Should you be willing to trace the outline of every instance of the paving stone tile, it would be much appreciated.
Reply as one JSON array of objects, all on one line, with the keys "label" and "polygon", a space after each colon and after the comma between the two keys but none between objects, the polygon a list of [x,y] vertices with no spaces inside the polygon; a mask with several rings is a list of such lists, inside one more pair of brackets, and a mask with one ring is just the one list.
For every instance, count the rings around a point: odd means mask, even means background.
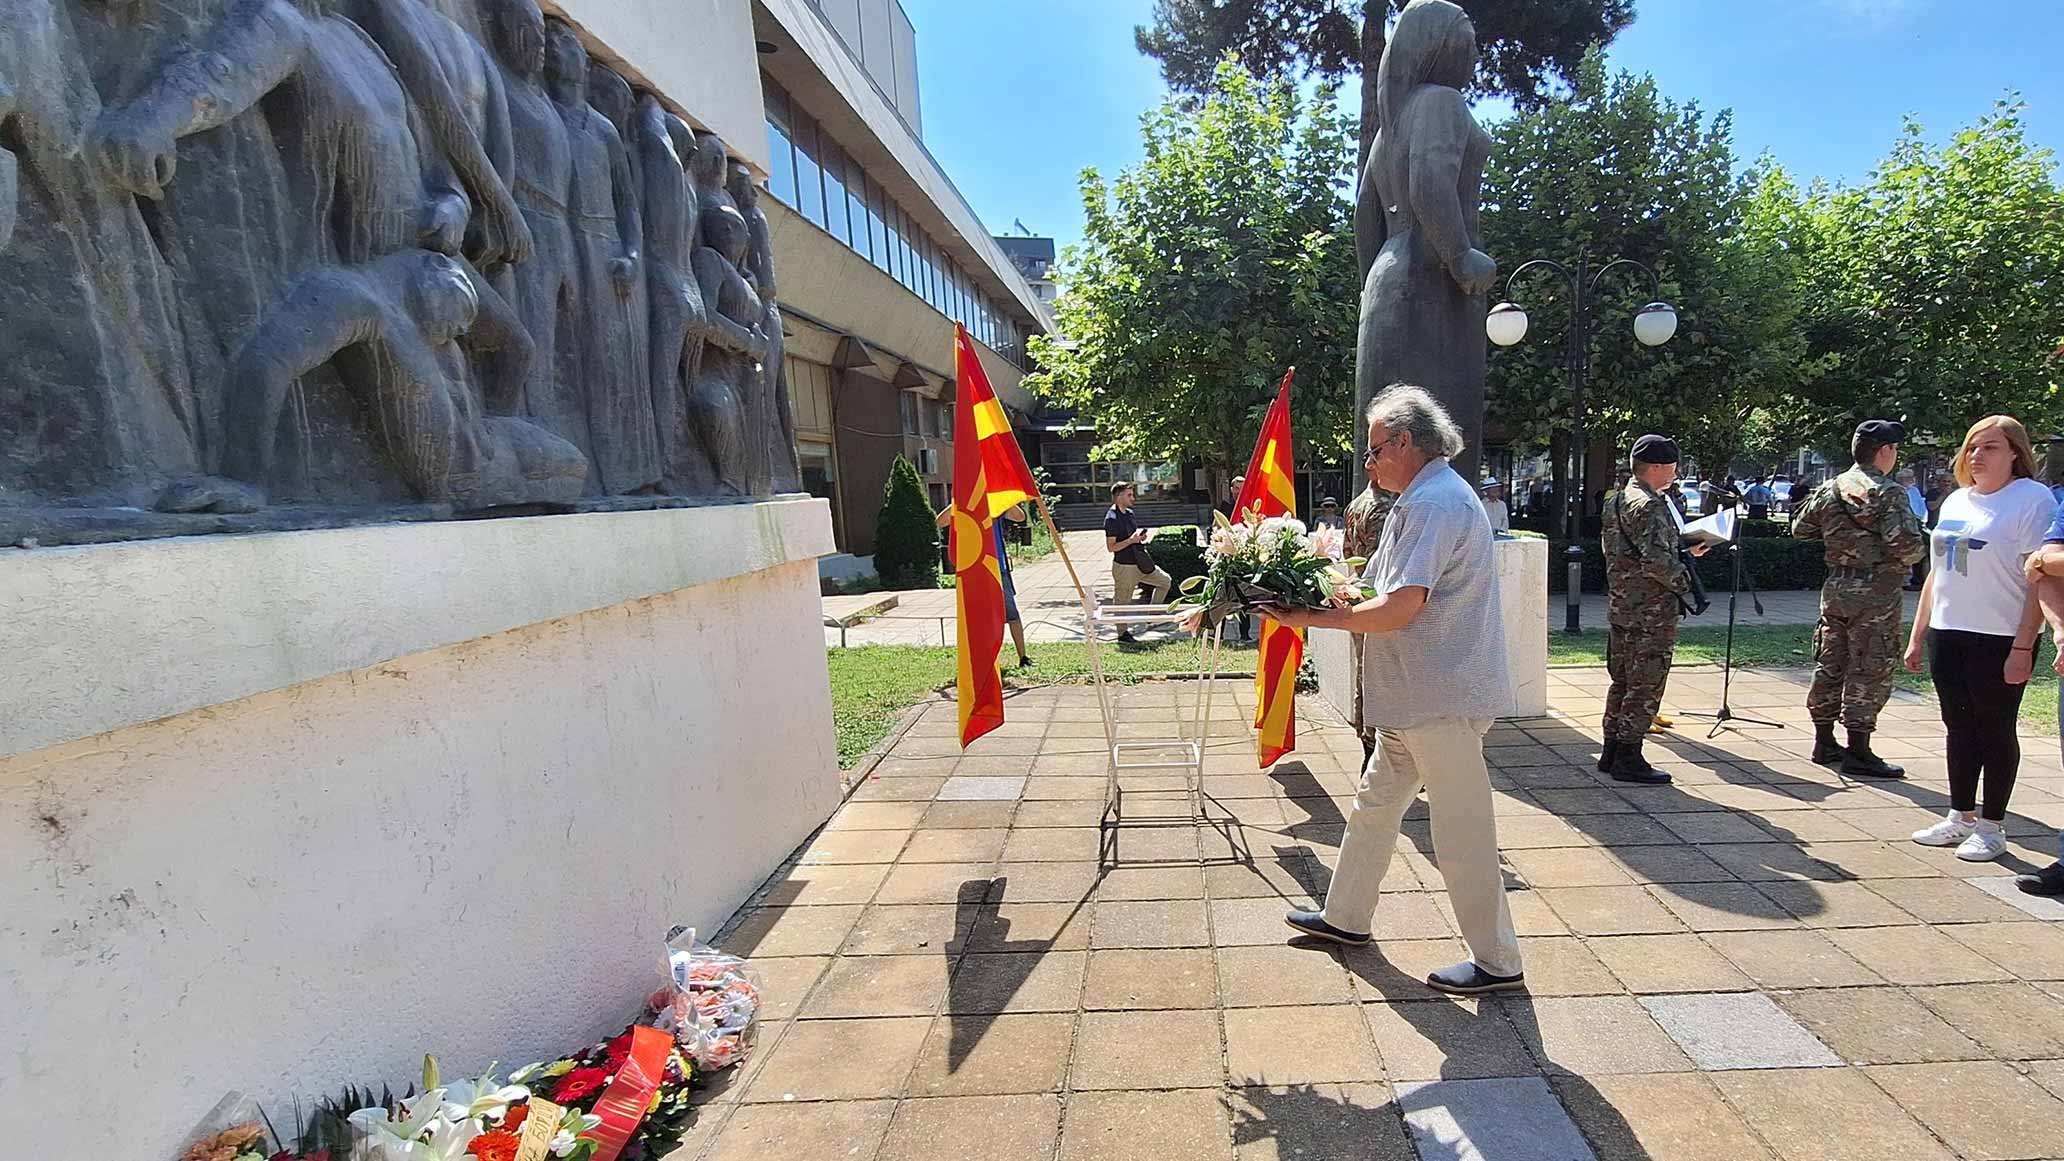
[{"label": "paving stone tile", "polygon": [[1892,926],[1910,923],[1910,915],[1860,882],[1826,882],[1794,881],[1757,884],[1758,890],[1809,927],[1820,928]]},{"label": "paving stone tile", "polygon": [[1545,1080],[1539,1077],[1493,1079],[1414,1081],[1395,1085],[1409,1135],[1415,1140],[1421,1157],[1476,1161],[1590,1161],[1595,1155]]},{"label": "paving stone tile", "polygon": [[1084,950],[1089,944],[1092,905],[1078,903],[1005,903],[991,906],[978,919],[968,945],[971,951],[984,952],[1067,951]]},{"label": "paving stone tile", "polygon": [[[1060,1104],[1056,1097],[1045,1093],[1008,1096],[976,1096],[905,1100],[897,1109],[875,1161],[1051,1161],[1059,1136]],[[787,1156],[775,1151],[761,1156]]]},{"label": "paving stone tile", "polygon": [[1382,893],[1373,920],[1372,933],[1378,941],[1415,940],[1444,937],[1454,930],[1432,892],[1399,891]]},{"label": "paving stone tile", "polygon": [[898,1095],[923,1044],[932,1020],[928,1017],[888,1019],[809,1020],[792,1022],[742,1097],[747,1102],[838,1100],[845,1101]]},{"label": "paving stone tile", "polygon": [[1587,947],[1632,993],[1645,994],[1680,992],[1711,992],[1749,989],[1753,985],[1749,978],[1696,935],[1680,934],[1620,936],[1588,940]]},{"label": "paving stone tile", "polygon": [[1842,1063],[1837,1054],[1761,993],[1726,993],[1643,997],[1641,1003],[1700,1070],[1718,1070],[1764,1068],[1836,1067]]},{"label": "paving stone tile", "polygon": [[1520,939],[1527,991],[1534,996],[1568,996],[1622,994],[1627,990],[1587,947],[1586,942],[1570,937],[1538,937]]},{"label": "paving stone tile", "polygon": [[909,1081],[909,1094],[932,1096],[1053,1092],[1061,1089],[1075,1019],[1074,1012],[1031,1014],[957,1014],[941,1017],[934,1024]]},{"label": "paving stone tile", "polygon": [[2004,969],[1932,928],[1912,925],[1899,927],[1842,928],[1825,932],[1832,941],[1860,963],[1894,984],[1923,985],[1999,981],[2011,978]]},{"label": "paving stone tile", "polygon": [[1771,837],[1768,831],[1758,826],[1750,817],[1716,809],[1703,812],[1657,814],[1655,820],[1686,842],[1706,844],[1744,844],[1767,843]]},{"label": "paving stone tile", "polygon": [[1949,876],[1927,879],[1902,879],[1865,882],[1865,887],[1924,922],[1939,925],[1952,925],[1991,921],[2019,921],[2024,915],[1963,880]]},{"label": "paving stone tile", "polygon": [[1600,1158],[1668,1161],[1770,1161],[1771,1156],[1705,1077],[1693,1073],[1593,1077],[1555,1076],[1549,1082]]},{"label": "paving stone tile", "polygon": [[1217,975],[1211,950],[1204,948],[1179,948],[1171,949],[1105,949],[1089,953],[1086,985],[1080,1000],[1086,1009],[1206,1009],[1218,1006]]},{"label": "paving stone tile", "polygon": [[876,903],[956,903],[972,899],[978,901],[988,895],[994,862],[983,861],[962,863],[901,863],[891,868],[875,868],[888,871],[874,897]]},{"label": "paving stone tile", "polygon": [[1108,901],[1200,899],[1205,897],[1204,875],[1202,866],[1168,866],[1152,867],[1118,866],[1110,868],[1103,876],[1098,891],[1098,899]]},{"label": "paving stone tile", "polygon": [[1805,930],[1709,932],[1702,936],[1761,987],[1772,988],[1834,987],[1884,983],[1883,979],[1834,945],[1823,932]]},{"label": "paving stone tile", "polygon": [[1049,827],[1098,826],[1105,809],[1101,801],[1072,800],[1021,801],[1012,816],[1012,825],[1019,827]]},{"label": "paving stone tile", "polygon": [[929,802],[939,793],[947,779],[943,776],[923,777],[876,777],[866,778],[852,793],[851,800],[861,802]]},{"label": "paving stone tile", "polygon": [[1545,889],[1537,892],[1571,929],[1582,936],[1680,932],[1684,925],[1666,911],[1647,890],[1635,886]]},{"label": "paving stone tile", "polygon": [[857,905],[831,906],[763,907],[746,911],[731,931],[720,939],[720,945],[731,954],[747,957],[831,955],[839,949],[865,909]]},{"label": "paving stone tile", "polygon": [[1695,932],[1794,928],[1798,926],[1796,918],[1755,886],[1745,883],[1702,883],[1698,884],[1674,884],[1658,888],[1656,893],[1666,908]]},{"label": "paving stone tile", "polygon": [[784,1021],[792,1017],[799,1005],[832,961],[829,957],[767,957],[753,956],[751,961],[759,978],[761,999],[760,1018],[764,1022]]},{"label": "paving stone tile", "polygon": [[1226,1041],[1226,1070],[1235,1085],[1291,1085],[1382,1080],[1385,1072],[1369,1031],[1355,1005],[1337,1005],[1240,1009],[1223,1012]]},{"label": "paving stone tile", "polygon": [[1095,905],[1093,943],[1096,948],[1204,947],[1210,943],[1205,902],[1198,900],[1183,901],[1099,902]]},{"label": "paving stone tile", "polygon": [[2064,1057],[2064,1001],[2038,988],[2015,982],[1911,989],[1909,994],[1960,1032],[2001,1058],[2021,1060]]},{"label": "paving stone tile", "polygon": [[1620,814],[1587,814],[1571,816],[1566,820],[1591,841],[1604,846],[1617,847],[1656,845],[1681,846],[1681,838],[1650,816],[1633,813]]},{"label": "paving stone tile", "polygon": [[1309,907],[1317,904],[1330,877],[1327,867],[1286,846],[1273,852],[1255,852],[1254,863],[1219,863],[1203,867],[1207,894],[1214,899],[1271,897],[1280,900],[1286,909]]},{"label": "paving stone tile", "polygon": [[1868,987],[1780,991],[1775,1000],[1846,1061],[1865,1064],[1921,1062],[1981,1058],[1987,1054],[1980,1046],[1948,1024],[1903,989]]},{"label": "paving stone tile", "polygon": [[1568,935],[1571,930],[1534,891],[1507,891],[1507,903],[1516,934],[1523,937]]},{"label": "paving stone tile", "polygon": [[1709,1075],[1730,1105],[1786,1161],[1921,1161],[1947,1161],[1952,1156],[1858,1070],[1844,1068],[1723,1072]]},{"label": "paving stone tile", "polygon": [[1904,1109],[1964,1157],[1978,1161],[2064,1156],[2064,1103],[2006,1064],[1995,1061],[1875,1066],[1866,1073]]},{"label": "paving stone tile", "polygon": [[976,905],[960,906],[952,904],[876,904],[866,909],[854,926],[841,952],[850,955],[921,954],[935,956],[957,954],[970,933],[979,910]]},{"label": "paving stone tile", "polygon": [[1531,888],[1621,886],[1633,881],[1619,864],[1604,851],[1588,847],[1518,849],[1504,852],[1505,861]]},{"label": "paving stone tile", "polygon": [[845,804],[826,825],[826,831],[857,830],[907,830],[913,828],[928,810],[924,803],[900,802],[867,802],[853,801]]},{"label": "paving stone tile", "polygon": [[2064,926],[2038,921],[1967,924],[1942,928],[1944,933],[2024,980],[2064,980]]},{"label": "paving stone tile", "polygon": [[[1034,774],[1025,780],[1021,796],[1026,800],[1062,800],[1103,802],[1106,798],[1108,786],[1106,778],[1101,775],[1092,777],[1080,776],[1048,776],[1037,763]],[[1053,760],[1043,758],[1036,761],[1041,764]]]},{"label": "paving stone tile", "polygon": [[1077,1025],[1069,1077],[1069,1086],[1075,1090],[1217,1087],[1225,1080],[1218,1012],[1207,1010],[1153,1010],[1083,1012]]},{"label": "paving stone tile", "polygon": [[2064,1060],[2032,1061],[2028,1066],[2030,1078],[2056,1096],[2064,1099]]},{"label": "paving stone tile", "polygon": [[1213,944],[1221,947],[1234,946],[1279,945],[1298,936],[1284,924],[1284,917],[1289,909],[1281,899],[1263,897],[1243,899],[1218,899],[1210,902]]},{"label": "paving stone tile", "polygon": [[845,829],[825,831],[812,840],[798,861],[807,865],[893,863],[909,838],[910,831]]},{"label": "paving stone tile", "polygon": [[1218,948],[1215,954],[1222,1006],[1231,1007],[1347,1003],[1353,999],[1353,988],[1341,963],[1330,950],[1302,946],[1276,945]]},{"label": "paving stone tile", "polygon": [[888,1127],[897,1102],[885,1100],[748,1105],[741,1108],[723,1125],[710,1151],[703,1155],[707,1161],[754,1161],[769,1157],[793,1158],[797,1161],[828,1161],[872,1154]]},{"label": "paving stone tile", "polygon": [[1983,877],[1966,880],[1971,886],[2036,919],[2048,921],[2064,921],[2064,901],[2054,897],[2034,896],[2021,891],[2012,876],[2001,877]]},{"label": "paving stone tile", "polygon": [[1006,861],[997,865],[993,874],[994,881],[989,896],[990,901],[998,903],[1079,902],[1090,899],[1097,889],[1099,877],[1095,863],[1015,863]]},{"label": "paving stone tile", "polygon": [[1229,1116],[1224,1095],[1218,1089],[1165,1092],[1084,1092],[1070,1097],[1061,1140],[1060,1161],[1166,1161],[1176,1157],[1188,1161],[1223,1161],[1231,1156],[1231,1136],[1227,1130]]},{"label": "paving stone tile", "polygon": [[1230,1093],[1235,1161],[1319,1161],[1336,1158],[1404,1159],[1411,1156],[1400,1112],[1388,1086],[1376,1082],[1339,1085],[1308,1085],[1234,1088]]},{"label": "paving stone tile", "polygon": [[1389,1077],[1392,1081],[1525,1076],[1538,1075],[1542,1070],[1498,1002],[1473,999],[1432,998],[1363,1004],[1362,1011]]},{"label": "paving stone tile", "polygon": [[1796,880],[1833,880],[1853,877],[1815,858],[1794,844],[1777,842],[1721,843],[1707,842],[1701,845],[1700,850],[1744,881],[1753,882]]},{"label": "paving stone tile", "polygon": [[941,782],[933,797],[941,801],[966,801],[985,802],[1014,801],[1022,798],[1029,779],[1023,775],[957,773]]},{"label": "paving stone tile", "polygon": [[796,866],[760,890],[755,902],[763,906],[797,906],[846,905],[869,902],[891,870],[890,866],[879,864]]},{"label": "paving stone tile", "polygon": [[1606,851],[1607,856],[1635,882],[1664,884],[1730,882],[1735,880],[1735,874],[1691,846],[1678,845],[1642,845],[1618,847]]},{"label": "paving stone tile", "polygon": [[1859,841],[1876,837],[1842,818],[1840,812],[1821,809],[1760,810],[1754,820],[1779,839],[1803,843],[1824,842]]},{"label": "paving stone tile", "polygon": [[1102,836],[1098,830],[1086,828],[1016,828],[1009,833],[1008,841],[1001,845],[1001,856],[1007,863],[1041,862],[1096,862],[1099,858]]},{"label": "paving stone tile", "polygon": [[1510,852],[1523,849],[1565,847],[1580,847],[1588,844],[1586,838],[1568,823],[1550,816],[1530,816],[1500,819],[1496,828],[1500,851]]},{"label": "paving stone tile", "polygon": [[1585,1075],[1686,1071],[1693,1066],[1636,1000],[1627,996],[1550,998],[1514,997],[1505,1000],[1506,1011],[1523,1040],[1548,1072],[1567,1072]]},{"label": "paving stone tile", "polygon": [[918,823],[918,829],[1008,829],[1020,803],[1016,801],[955,800],[943,800],[932,803]]},{"label": "paving stone tile", "polygon": [[799,1014],[805,1019],[824,1019],[930,1015],[938,1010],[945,999],[951,964],[945,956],[845,956],[837,958],[821,979]]},{"label": "paving stone tile", "polygon": [[1079,1004],[1088,953],[1077,951],[970,954],[961,960],[950,982],[946,1012],[956,1014],[994,1012],[1074,1011]]},{"label": "paving stone tile", "polygon": [[1460,939],[1449,937],[1435,940],[1394,940],[1343,950],[1338,953],[1347,968],[1358,999],[1421,1000],[1437,995],[1424,982],[1432,971],[1461,962],[1468,954]]}]

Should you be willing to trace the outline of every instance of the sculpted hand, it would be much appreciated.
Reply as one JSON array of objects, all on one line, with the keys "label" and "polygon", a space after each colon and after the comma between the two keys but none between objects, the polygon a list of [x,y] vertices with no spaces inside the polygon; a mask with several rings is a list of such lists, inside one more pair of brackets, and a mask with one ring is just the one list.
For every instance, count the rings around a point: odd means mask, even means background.
[{"label": "sculpted hand", "polygon": [[511,203],[484,207],[482,215],[488,227],[488,242],[496,253],[496,260],[502,263],[519,264],[529,261],[534,252],[534,239],[522,214]]},{"label": "sculpted hand", "polygon": [[448,195],[433,199],[426,207],[419,240],[424,248],[450,256],[458,254],[465,238],[471,207],[466,198]]},{"label": "sculpted hand", "polygon": [[94,160],[106,179],[127,192],[156,199],[163,196],[164,189],[174,179],[177,163],[175,134],[158,126],[147,113],[129,107],[104,114],[97,129],[92,149]]},{"label": "sculpted hand", "polygon": [[1457,259],[1452,268],[1452,275],[1460,288],[1467,294],[1485,294],[1495,285],[1498,271],[1496,261],[1480,250],[1470,249]]},{"label": "sculpted hand", "polygon": [[632,294],[637,268],[637,260],[630,257],[622,257],[612,260],[609,272],[617,294],[620,298],[627,298]]}]

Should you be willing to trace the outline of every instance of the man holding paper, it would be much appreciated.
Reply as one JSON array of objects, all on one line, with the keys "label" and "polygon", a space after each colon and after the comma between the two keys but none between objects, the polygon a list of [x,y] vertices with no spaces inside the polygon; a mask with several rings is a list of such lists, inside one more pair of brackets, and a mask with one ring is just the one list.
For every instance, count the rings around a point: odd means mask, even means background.
[{"label": "man holding paper", "polygon": [[[1658,712],[1673,659],[1679,613],[1679,596],[1691,590],[1690,574],[1679,554],[1681,524],[1666,491],[1674,481],[1680,454],[1675,441],[1654,433],[1636,439],[1630,457],[1630,483],[1608,497],[1602,513],[1601,537],[1608,579],[1608,668],[1611,679],[1603,719],[1603,749],[1597,769],[1617,781],[1641,784],[1667,784],[1671,776],[1653,768],[1643,756],[1643,741]],[[1690,548],[1693,555],[1703,555],[1708,546],[1702,543]]]}]

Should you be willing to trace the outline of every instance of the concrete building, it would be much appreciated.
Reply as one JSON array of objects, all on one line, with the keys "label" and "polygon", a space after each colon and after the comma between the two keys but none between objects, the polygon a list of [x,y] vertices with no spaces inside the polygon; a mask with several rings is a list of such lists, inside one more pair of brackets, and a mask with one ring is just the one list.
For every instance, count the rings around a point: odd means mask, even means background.
[{"label": "concrete building", "polygon": [[1026,369],[1025,337],[1050,326],[1046,304],[925,147],[916,65],[917,33],[895,0],[755,0],[752,16],[763,97],[766,187],[787,337],[785,358],[797,420],[798,447],[807,488],[832,502],[836,541],[847,554],[871,554],[884,485],[896,455],[917,463],[935,507],[948,502],[951,484],[954,322],[963,322],[975,339],[988,376],[1021,432],[1027,431],[1034,401],[1020,384]]},{"label": "concrete building", "polygon": [[1025,235],[996,236],[995,241],[1013,261],[1020,273],[1027,281],[1039,302],[1051,312],[1058,292],[1054,272],[1056,253],[1053,238]]}]

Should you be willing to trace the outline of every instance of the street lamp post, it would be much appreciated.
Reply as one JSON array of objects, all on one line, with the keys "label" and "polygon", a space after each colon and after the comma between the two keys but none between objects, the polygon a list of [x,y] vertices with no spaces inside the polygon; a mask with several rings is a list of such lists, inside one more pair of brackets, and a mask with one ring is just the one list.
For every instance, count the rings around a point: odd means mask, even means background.
[{"label": "street lamp post", "polygon": [[[1550,270],[1565,278],[1572,307],[1566,354],[1566,368],[1572,407],[1572,463],[1566,500],[1566,633],[1579,634],[1583,550],[1581,532],[1587,442],[1585,436],[1585,388],[1589,373],[1589,302],[1603,276],[1624,266],[1648,275],[1653,300],[1637,312],[1632,326],[1638,341],[1647,346],[1659,346],[1673,337],[1678,323],[1675,309],[1660,299],[1660,281],[1652,269],[1636,261],[1621,257],[1591,272],[1587,253],[1581,249],[1572,266],[1544,258],[1528,261],[1514,270],[1508,281],[1508,297],[1521,276],[1536,270]],[[1529,321],[1526,311],[1514,301],[1505,301],[1489,311],[1486,323],[1487,337],[1498,346],[1513,346],[1526,336]]]}]

